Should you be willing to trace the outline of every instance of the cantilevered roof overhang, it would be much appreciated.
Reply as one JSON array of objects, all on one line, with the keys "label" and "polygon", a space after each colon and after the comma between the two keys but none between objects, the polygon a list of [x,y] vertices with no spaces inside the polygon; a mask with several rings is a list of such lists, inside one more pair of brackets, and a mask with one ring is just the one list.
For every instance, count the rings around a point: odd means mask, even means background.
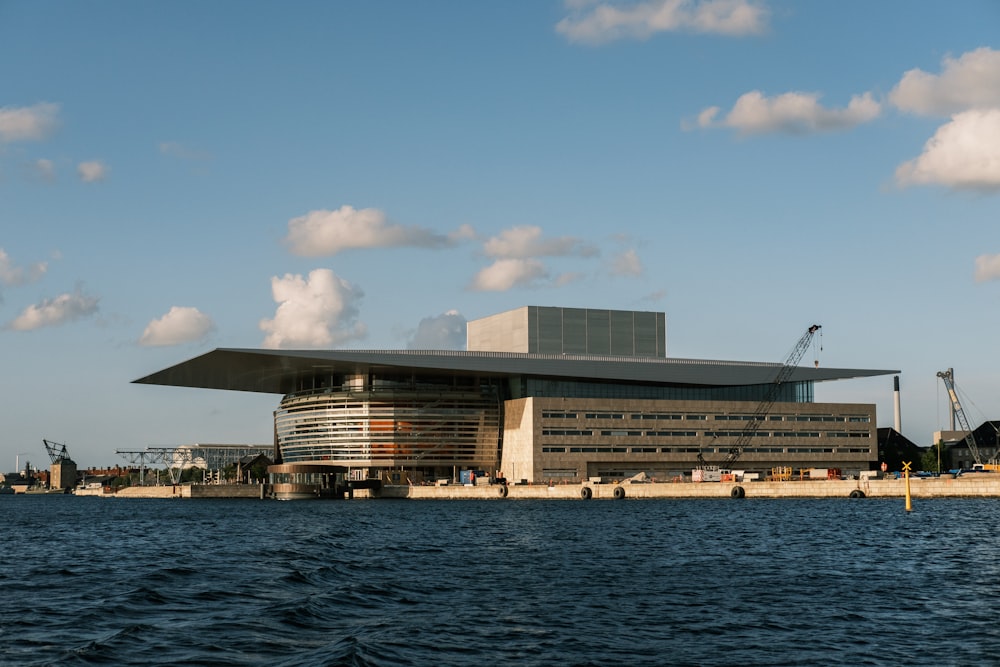
[{"label": "cantilevered roof overhang", "polygon": [[[765,384],[774,380],[782,366],[777,363],[769,363],[587,355],[561,355],[468,351],[362,350],[280,350],[220,348],[138,379],[134,383],[281,394],[296,392],[301,380],[322,375],[356,374],[395,375],[476,376],[482,378],[530,377],[680,386],[732,386]],[[797,367],[787,382],[816,382],[897,374],[897,370],[849,369]]]}]

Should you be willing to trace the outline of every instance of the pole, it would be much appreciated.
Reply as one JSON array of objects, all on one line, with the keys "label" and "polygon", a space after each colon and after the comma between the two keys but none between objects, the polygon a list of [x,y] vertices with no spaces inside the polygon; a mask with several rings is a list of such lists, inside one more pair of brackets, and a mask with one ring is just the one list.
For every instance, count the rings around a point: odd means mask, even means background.
[{"label": "pole", "polygon": [[910,487],[910,470],[911,462],[903,462],[903,470],[905,478],[905,508],[908,513],[912,510],[912,505]]}]

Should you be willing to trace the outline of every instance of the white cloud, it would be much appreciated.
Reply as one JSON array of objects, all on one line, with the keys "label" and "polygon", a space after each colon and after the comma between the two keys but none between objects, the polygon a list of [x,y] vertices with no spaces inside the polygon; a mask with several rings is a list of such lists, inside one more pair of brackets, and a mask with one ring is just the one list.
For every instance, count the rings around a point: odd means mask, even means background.
[{"label": "white cloud", "polygon": [[547,277],[548,273],[543,264],[537,259],[511,259],[499,259],[494,264],[479,271],[472,281],[471,289],[478,291],[505,291],[517,286],[528,286]]},{"label": "white cloud", "polygon": [[271,281],[273,298],[279,304],[273,320],[261,320],[259,327],[267,334],[262,346],[273,349],[332,347],[353,340],[363,338],[367,333],[365,325],[357,320],[359,303],[363,295],[361,290],[347,281],[338,277],[330,269],[315,269],[305,279],[300,275],[287,274],[283,277],[273,277]]},{"label": "white cloud", "polygon": [[642,263],[634,249],[630,249],[621,253],[612,259],[611,266],[611,271],[613,275],[624,276],[642,276],[644,269]]},{"label": "white cloud", "polygon": [[215,327],[214,323],[210,317],[200,312],[197,308],[173,306],[163,317],[151,321],[147,326],[139,341],[140,346],[164,346],[175,345],[200,340],[209,334]]},{"label": "white cloud", "polygon": [[27,268],[15,266],[5,250],[0,247],[0,285],[13,286],[20,285],[33,282],[41,278],[47,270],[47,262],[39,262],[32,265]]},{"label": "white cloud", "polygon": [[994,255],[981,255],[975,259],[975,270],[974,275],[976,282],[983,282],[1000,279],[1000,254]]},{"label": "white cloud", "polygon": [[972,110],[957,114],[947,123],[938,128],[934,136],[926,142],[922,154],[912,160],[903,163],[896,170],[896,182],[902,186],[935,184],[961,190],[1000,191],[1000,109],[990,110]]},{"label": "white cloud", "polygon": [[89,161],[78,164],[77,171],[79,176],[82,181],[88,183],[101,181],[105,179],[109,170],[106,165],[99,161]]},{"label": "white cloud", "polygon": [[[347,204],[335,211],[325,210],[313,211],[304,216],[294,218],[288,222],[288,234],[285,240],[293,254],[310,257],[334,255],[344,250],[354,248],[398,247],[404,246],[434,248],[447,247],[455,243],[449,237],[415,226],[408,227],[388,223],[383,211],[372,208],[357,210]],[[455,233],[459,237],[470,232],[471,228],[464,226]]]},{"label": "white cloud", "polygon": [[94,314],[98,309],[98,298],[86,295],[79,288],[72,293],[63,294],[53,299],[45,300],[40,304],[29,306],[17,318],[7,325],[8,329],[23,331],[32,330],[47,326],[56,326]]},{"label": "white cloud", "polygon": [[543,256],[569,256],[573,255],[587,257],[596,255],[598,250],[574,237],[563,237],[543,240],[541,227],[533,226],[520,226],[502,231],[500,235],[491,238],[484,243],[484,251],[487,256],[505,258],[527,258]]},{"label": "white cloud", "polygon": [[719,107],[709,107],[699,113],[697,122],[700,127],[729,127],[746,134],[756,134],[780,132],[795,134],[845,129],[876,119],[881,114],[881,105],[868,93],[853,96],[846,108],[835,109],[823,107],[819,102],[819,93],[788,92],[769,98],[759,91],[755,90],[744,94],[738,99],[733,108],[723,119],[717,120]]},{"label": "white cloud", "polygon": [[644,40],[659,32],[688,32],[730,35],[761,34],[767,27],[769,12],[761,3],[745,0],[642,0],[622,3],[603,2],[593,5],[573,1],[565,3],[571,14],[558,22],[555,29],[570,41],[591,44],[599,44],[621,39]]},{"label": "white cloud", "polygon": [[940,75],[931,74],[919,69],[908,70],[890,93],[889,100],[903,111],[924,115],[947,115],[975,108],[1000,108],[1000,52],[984,47],[963,54],[957,59],[949,56],[942,59],[942,71]]},{"label": "white cloud", "polygon": [[51,103],[39,103],[32,106],[24,107],[0,107],[0,142],[43,140],[49,137],[58,126],[59,105]]},{"label": "white cloud", "polygon": [[466,318],[457,311],[452,310],[443,314],[422,319],[407,345],[407,349],[428,350],[464,350],[466,345]]}]

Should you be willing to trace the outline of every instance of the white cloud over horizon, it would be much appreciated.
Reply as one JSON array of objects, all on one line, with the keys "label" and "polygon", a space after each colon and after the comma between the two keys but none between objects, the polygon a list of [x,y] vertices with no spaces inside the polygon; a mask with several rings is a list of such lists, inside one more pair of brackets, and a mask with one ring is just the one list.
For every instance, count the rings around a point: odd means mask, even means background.
[{"label": "white cloud over horizon", "polygon": [[87,161],[79,163],[77,167],[78,176],[82,182],[89,183],[98,182],[104,180],[107,176],[109,169],[103,162],[95,160],[93,161]]},{"label": "white cloud over horizon", "polygon": [[366,337],[367,327],[358,320],[359,304],[364,294],[358,287],[339,277],[331,269],[315,269],[305,276],[289,274],[271,279],[273,299],[278,305],[273,319],[260,320],[259,328],[267,334],[263,342],[263,347],[271,349],[303,348],[307,349],[332,347]]},{"label": "white cloud over horizon", "polygon": [[27,331],[49,326],[57,326],[92,315],[98,311],[98,298],[84,294],[78,287],[73,293],[65,293],[54,298],[45,300],[38,304],[29,306],[16,318],[8,324],[5,328],[18,331]]},{"label": "white cloud over horizon", "polygon": [[60,108],[58,104],[43,102],[31,106],[23,107],[4,106],[0,108],[0,143],[8,143],[18,141],[39,141],[49,138],[58,127],[59,123],[58,117]]},{"label": "white cloud over horizon", "polygon": [[348,249],[399,247],[441,248],[453,245],[458,241],[474,235],[470,227],[464,225],[450,235],[445,235],[423,228],[389,223],[384,212],[374,208],[356,209],[349,205],[345,205],[336,210],[317,210],[290,220],[285,241],[293,255],[308,257],[331,256]]},{"label": "white cloud over horizon", "polygon": [[407,349],[420,350],[464,350],[466,347],[467,335],[466,329],[467,319],[455,310],[450,310],[440,315],[422,318],[407,344]]},{"label": "white cloud over horizon", "polygon": [[775,133],[802,134],[847,129],[873,120],[881,114],[883,106],[868,93],[853,96],[847,106],[842,108],[828,108],[819,103],[820,94],[809,92],[789,92],[770,97],[758,90],[753,90],[739,97],[731,110],[720,118],[721,109],[716,106],[706,108],[697,115],[696,125],[702,128],[724,127],[736,130],[743,134],[760,134]]},{"label": "white cloud over horizon", "polygon": [[621,39],[645,40],[660,32],[684,32],[738,36],[760,34],[768,27],[769,11],[763,3],[749,0],[641,0],[628,2],[601,2],[595,3],[566,1],[565,6],[571,13],[556,24],[555,30],[569,41],[592,45],[598,45]]},{"label": "white cloud over horizon", "polygon": [[171,346],[204,339],[215,327],[213,320],[208,316],[200,312],[197,308],[174,306],[160,318],[152,320],[146,327],[138,343],[143,346]]},{"label": "white cloud over horizon", "polygon": [[484,253],[491,257],[522,259],[543,256],[573,256],[590,257],[598,254],[598,250],[593,246],[575,237],[543,238],[543,231],[539,226],[526,225],[512,227],[489,239],[483,245]]},{"label": "white cloud over horizon", "polygon": [[7,286],[17,286],[37,281],[46,273],[48,266],[47,262],[38,262],[26,267],[16,266],[3,248],[0,248],[0,285]]},{"label": "white cloud over horizon", "polygon": [[942,59],[942,70],[940,74],[932,74],[917,68],[905,72],[900,81],[890,92],[889,101],[902,111],[920,115],[945,116],[972,109],[1000,108],[1000,51],[983,47],[965,53],[957,58],[947,56]]},{"label": "white cloud over horizon", "polygon": [[[539,257],[574,257],[589,258],[599,255],[598,248],[576,237],[544,238],[541,227],[530,225],[522,225],[503,230],[483,243],[483,255],[495,259],[492,264],[476,273],[469,287],[474,291],[506,291],[515,287],[541,286],[550,280],[550,272]],[[551,285],[560,286],[579,280],[579,273],[565,273],[551,280]]]},{"label": "white cloud over horizon", "polygon": [[524,287],[534,285],[547,278],[549,274],[543,263],[536,259],[507,258],[498,260],[489,266],[479,271],[473,279],[469,289],[476,291],[506,291],[515,287]]},{"label": "white cloud over horizon", "polygon": [[994,254],[992,255],[980,255],[975,260],[974,278],[976,282],[985,282],[995,280],[1000,280],[1000,254]]},{"label": "white cloud over horizon", "polygon": [[611,271],[612,275],[621,276],[641,276],[644,272],[644,268],[640,259],[634,249],[628,249],[613,257],[611,263]]},{"label": "white cloud over horizon", "polygon": [[896,170],[895,177],[897,184],[903,187],[914,185],[941,185],[952,189],[991,192],[1000,191],[1000,109],[985,110],[971,110],[954,115],[950,121],[938,128],[934,136],[926,142],[919,156],[903,163]]}]

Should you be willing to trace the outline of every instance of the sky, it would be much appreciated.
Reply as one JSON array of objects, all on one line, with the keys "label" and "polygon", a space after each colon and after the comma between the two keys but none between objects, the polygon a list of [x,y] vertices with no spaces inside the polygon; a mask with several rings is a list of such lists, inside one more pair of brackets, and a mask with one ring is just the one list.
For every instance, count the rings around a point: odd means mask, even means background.
[{"label": "sky", "polygon": [[[804,2],[781,0],[247,1],[0,0],[0,469],[49,464],[42,440],[58,441],[81,467],[122,464],[121,452],[196,443],[271,443],[275,395],[138,385],[133,380],[218,348],[464,349],[465,321],[528,305],[666,312],[668,357],[781,362],[812,323],[823,333],[803,364],[900,371],[902,435],[923,446],[950,423],[947,395],[937,373],[951,368],[971,424],[1000,417],[1000,26],[1000,4],[993,0]],[[876,403],[879,427],[895,423],[891,376],[817,384],[816,401]]]}]

